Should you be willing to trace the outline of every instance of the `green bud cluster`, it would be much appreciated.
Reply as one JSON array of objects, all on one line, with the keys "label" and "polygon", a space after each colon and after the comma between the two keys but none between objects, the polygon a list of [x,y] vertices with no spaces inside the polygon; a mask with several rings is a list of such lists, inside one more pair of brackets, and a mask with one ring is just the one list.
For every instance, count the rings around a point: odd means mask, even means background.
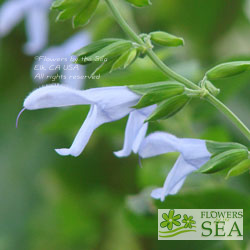
[{"label": "green bud cluster", "polygon": [[72,21],[73,27],[77,27],[82,26],[87,24],[92,17],[98,5],[100,0],[55,0],[52,4],[51,9],[57,10],[60,12],[59,13],[57,17],[57,21],[64,21],[72,18]]},{"label": "green bud cluster", "polygon": [[102,74],[109,73],[118,69],[125,69],[134,62],[139,55],[140,51],[140,46],[128,40],[118,39],[104,39],[94,42],[80,49],[74,53],[78,58],[76,63],[84,65],[94,62],[101,62],[100,67],[99,65],[91,75],[97,75]]}]

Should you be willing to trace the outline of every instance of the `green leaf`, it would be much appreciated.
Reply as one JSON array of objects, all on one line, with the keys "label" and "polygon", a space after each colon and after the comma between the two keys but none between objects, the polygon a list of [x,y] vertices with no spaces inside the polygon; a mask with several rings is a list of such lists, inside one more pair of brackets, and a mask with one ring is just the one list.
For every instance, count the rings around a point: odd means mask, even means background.
[{"label": "green leaf", "polygon": [[117,57],[124,53],[124,52],[128,50],[133,46],[131,41],[124,40],[121,40],[114,42],[91,55],[89,56],[88,56],[87,60],[92,61],[96,61],[97,59],[104,58],[110,58]]},{"label": "green leaf", "polygon": [[238,61],[234,62],[225,63],[218,65],[211,69],[206,73],[207,78],[210,80],[216,80],[222,78],[230,77],[244,72],[248,70],[250,70],[250,62],[248,61]]},{"label": "green leaf", "polygon": [[184,45],[184,41],[183,38],[177,37],[173,35],[166,32],[158,31],[154,32],[151,32],[150,35],[150,40],[157,44],[164,46],[171,46],[175,47],[178,46],[182,46]]},{"label": "green leaf", "polygon": [[150,5],[151,5],[151,1],[149,0],[125,0],[128,2],[137,7],[144,7]]},{"label": "green leaf", "polygon": [[92,62],[87,60],[87,58],[91,55],[102,49],[107,46],[115,42],[120,41],[122,40],[120,39],[111,38],[109,39],[103,39],[92,43],[80,49],[72,54],[78,56],[76,63],[84,65]]},{"label": "green leaf", "polygon": [[206,173],[214,173],[220,171],[224,169],[233,167],[234,166],[244,160],[247,159],[248,155],[248,151],[244,149],[232,149],[219,154],[212,158],[200,168],[197,172]]},{"label": "green leaf", "polygon": [[226,178],[227,179],[232,176],[238,176],[248,171],[249,169],[250,171],[250,159],[245,159],[247,160],[244,160],[235,166],[231,169],[230,170],[227,175]]},{"label": "green leaf", "polygon": [[166,119],[174,115],[178,112],[187,104],[190,99],[190,98],[183,94],[182,95],[178,95],[170,98],[163,102],[159,104],[157,108],[155,110],[149,117],[146,121],[153,121],[161,119]]},{"label": "green leaf", "polygon": [[93,15],[98,5],[99,1],[100,0],[57,0],[52,3],[52,7],[50,8],[60,11],[59,15],[57,16],[57,20],[63,21],[72,18],[73,22],[73,27],[78,27],[87,24]]},{"label": "green leaf", "polygon": [[112,69],[112,67],[114,63],[117,59],[118,58],[112,58],[114,59],[110,59],[106,62],[104,62],[97,68],[96,69],[92,74],[92,76],[101,75],[108,73],[110,73]]},{"label": "green leaf", "polygon": [[182,94],[183,93],[185,88],[184,87],[182,84],[176,83],[166,83],[162,88],[161,90],[151,91],[153,92],[146,93],[134,107],[138,109],[141,108],[154,104],[158,103],[167,99],[168,98],[178,95]]},{"label": "green leaf", "polygon": [[213,156],[217,155],[226,151],[234,149],[238,149],[249,150],[243,145],[238,143],[234,143],[230,142],[229,143],[210,141],[206,141],[206,145],[207,149],[212,155]]},{"label": "green leaf", "polygon": [[80,49],[73,53],[73,55],[80,56],[84,56],[95,53],[97,51],[115,42],[120,41],[123,39],[110,38],[106,38],[92,43]]}]

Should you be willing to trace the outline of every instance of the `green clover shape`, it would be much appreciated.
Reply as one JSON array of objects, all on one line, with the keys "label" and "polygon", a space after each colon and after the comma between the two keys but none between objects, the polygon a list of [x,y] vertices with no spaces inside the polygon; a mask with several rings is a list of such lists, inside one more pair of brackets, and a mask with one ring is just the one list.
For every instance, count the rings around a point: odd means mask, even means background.
[{"label": "green clover shape", "polygon": [[185,223],[184,228],[188,228],[187,227],[191,228],[194,226],[191,224],[195,224],[197,223],[193,220],[193,216],[189,216],[189,217],[185,214],[183,217],[185,218],[181,221],[184,223]]},{"label": "green clover shape", "polygon": [[168,215],[165,213],[162,214],[162,219],[163,217],[164,221],[160,223],[160,225],[162,228],[166,227],[170,230],[174,229],[173,228],[173,223],[175,226],[179,226],[182,224],[178,221],[181,217],[181,215],[179,214],[174,216],[174,210],[170,210]]}]

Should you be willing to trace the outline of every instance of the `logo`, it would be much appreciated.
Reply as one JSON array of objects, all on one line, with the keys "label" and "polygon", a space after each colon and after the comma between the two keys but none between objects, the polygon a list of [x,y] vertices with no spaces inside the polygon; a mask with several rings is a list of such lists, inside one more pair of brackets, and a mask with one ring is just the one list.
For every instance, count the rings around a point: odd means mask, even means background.
[{"label": "logo", "polygon": [[158,240],[243,240],[243,209],[158,209]]}]

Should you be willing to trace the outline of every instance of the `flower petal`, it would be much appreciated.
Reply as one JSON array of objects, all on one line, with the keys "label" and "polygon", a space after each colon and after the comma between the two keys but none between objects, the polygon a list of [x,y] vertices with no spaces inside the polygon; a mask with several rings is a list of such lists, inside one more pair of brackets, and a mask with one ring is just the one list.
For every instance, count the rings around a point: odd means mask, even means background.
[{"label": "flower petal", "polygon": [[152,113],[156,106],[154,105],[153,105],[142,109],[136,110],[135,110],[130,113],[126,128],[125,133],[124,145],[122,150],[113,153],[118,157],[126,157],[131,154],[132,149],[134,153],[137,153],[142,142],[145,136],[147,131],[148,123],[144,123],[145,119]]},{"label": "flower petal", "polygon": [[84,31],[85,32],[79,32],[74,35],[65,41],[60,47],[61,47],[63,52],[64,52],[64,56],[71,56],[71,54],[72,54],[81,47],[83,47],[90,43],[91,40],[90,37],[89,33]]},{"label": "flower petal", "polygon": [[178,214],[174,216],[173,219],[176,220],[180,219],[182,217],[180,216],[182,215]]},{"label": "flower petal", "polygon": [[160,223],[160,226],[163,228],[167,226],[169,222],[165,221],[164,221]]},{"label": "flower petal", "polygon": [[173,220],[173,224],[177,226],[180,226],[182,224],[178,221]]},{"label": "flower petal", "polygon": [[182,138],[184,139],[180,139],[179,147],[178,148],[179,152],[181,152],[185,160],[190,160],[191,163],[194,160],[201,159],[201,163],[197,162],[197,164],[201,164],[202,163],[204,164],[202,159],[209,159],[211,155],[207,149],[205,140],[194,139],[188,138]]},{"label": "flower petal", "polygon": [[174,214],[174,210],[170,210],[169,213],[169,218],[172,219]]},{"label": "flower petal", "polygon": [[6,1],[2,6],[0,10],[0,37],[2,37],[8,34],[17,23],[19,23],[24,16],[25,14],[25,10],[27,6],[27,1],[23,0],[25,1],[13,0],[15,1]]},{"label": "flower petal", "polygon": [[34,91],[25,99],[24,103],[24,107],[29,110],[32,110],[46,108],[59,107],[76,105],[87,104],[91,104],[92,102],[86,98],[85,94],[84,96],[84,91],[74,90],[73,89],[58,85],[52,85],[48,86],[42,87]]},{"label": "flower petal", "polygon": [[160,196],[156,197],[159,199],[160,198],[162,202],[168,194],[172,193],[173,189],[181,182],[181,184],[183,184],[185,179],[187,176],[187,175],[196,170],[196,168],[185,161],[181,155],[180,155],[176,162],[174,166],[169,173],[164,184],[163,188],[160,190],[158,190],[158,192],[161,191],[161,196],[159,197]]},{"label": "flower petal", "polygon": [[171,230],[172,230],[173,226],[173,223],[171,222],[169,222],[167,226],[168,229]]},{"label": "flower petal", "polygon": [[204,140],[185,138],[181,139],[174,136],[170,134],[163,132],[156,132],[149,135],[144,141],[139,152],[139,153],[142,158],[146,158],[166,153],[171,152],[180,152],[185,160],[191,164],[199,166],[209,160],[211,155],[208,151],[206,147],[206,143]]},{"label": "flower petal", "polygon": [[117,119],[114,117],[123,117],[122,113],[127,113],[132,111],[134,109],[130,108],[135,105],[141,97],[130,90],[125,86],[115,86],[113,87],[109,87],[95,88],[87,90],[86,91],[89,99],[96,103],[101,109],[106,110],[106,111],[113,119]]},{"label": "flower petal", "polygon": [[66,155],[71,155],[76,157],[79,156],[84,149],[88,142],[94,130],[103,123],[103,120],[97,115],[99,115],[98,108],[96,105],[92,105],[88,115],[82,126],[76,136],[72,145],[69,149],[65,148],[61,149],[56,149],[56,152],[61,155],[65,156]]},{"label": "flower petal", "polygon": [[29,55],[32,55],[37,53],[43,49],[47,43],[48,39],[48,13],[49,9],[45,8],[42,7],[38,5],[37,7],[33,7],[28,13],[27,11],[26,24],[26,30],[28,38],[28,42],[24,45],[24,52]]},{"label": "flower petal", "polygon": [[169,218],[167,214],[165,213],[163,213],[162,216],[163,219],[167,221],[169,220]]},{"label": "flower petal", "polygon": [[[114,106],[114,108],[111,112],[101,108],[98,104],[94,104],[96,105],[92,105],[91,109],[87,117],[77,135],[72,145],[69,149],[57,149],[56,152],[62,155],[67,155],[78,156],[83,151],[93,132],[96,128],[105,123],[113,121],[116,119],[120,119],[121,118],[129,113],[131,109],[128,107],[119,107],[118,111]],[[89,96],[88,90],[84,91],[81,91],[88,94],[85,94],[89,97],[94,97],[90,94]],[[112,115],[116,110],[117,114]],[[92,95],[94,92],[91,91]],[[79,91],[74,90],[74,91],[79,92]]]},{"label": "flower petal", "polygon": [[152,133],[148,136],[147,136],[143,142],[139,151],[139,155],[143,158],[146,158],[151,157],[170,152],[174,152],[178,151],[178,147],[179,139],[173,135],[163,132],[154,132],[156,133]]}]

